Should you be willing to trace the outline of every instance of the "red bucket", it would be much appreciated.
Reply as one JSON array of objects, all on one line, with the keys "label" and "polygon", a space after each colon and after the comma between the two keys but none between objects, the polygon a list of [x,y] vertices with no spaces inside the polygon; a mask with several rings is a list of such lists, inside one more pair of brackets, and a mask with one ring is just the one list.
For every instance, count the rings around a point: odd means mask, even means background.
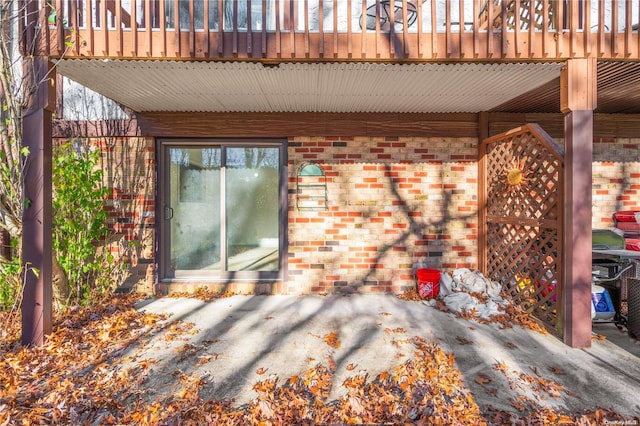
[{"label": "red bucket", "polygon": [[422,268],[417,270],[416,272],[418,287],[418,294],[423,298],[428,299],[437,297],[439,293],[439,284],[441,273],[439,270]]}]

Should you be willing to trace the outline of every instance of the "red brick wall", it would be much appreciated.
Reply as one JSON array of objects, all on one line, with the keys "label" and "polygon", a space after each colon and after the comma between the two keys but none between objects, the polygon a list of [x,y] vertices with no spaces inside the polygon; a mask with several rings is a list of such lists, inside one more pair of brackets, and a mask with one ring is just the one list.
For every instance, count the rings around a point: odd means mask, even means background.
[{"label": "red brick wall", "polygon": [[[347,290],[396,292],[415,286],[414,273],[416,267],[447,269],[462,267],[477,268],[477,139],[420,138],[351,138],[299,137],[291,140],[289,146],[289,270],[288,292],[315,292],[324,293]],[[328,203],[325,210],[298,210],[296,199],[296,172],[303,161],[312,161],[326,170]]]},{"label": "red brick wall", "polygon": [[[155,169],[154,140],[142,138],[108,138],[80,139],[76,138],[75,142],[87,148],[100,150],[103,175],[103,184],[110,190],[104,206],[109,215],[107,224],[112,233],[106,244],[106,248],[113,254],[115,263],[122,267],[113,269],[113,286],[136,286],[138,290],[151,293],[155,280],[154,255],[153,251],[155,234]],[[63,139],[56,143],[65,143]]]},{"label": "red brick wall", "polygon": [[621,210],[640,210],[640,138],[633,138],[605,139],[594,139],[593,170],[593,211],[592,226],[597,229],[609,228],[613,226],[612,213]]},{"label": "red brick wall", "polygon": [[[399,291],[415,285],[414,272],[418,266],[449,270],[460,267],[477,268],[477,140],[473,138],[354,138],[299,137],[289,139],[289,221],[288,282],[277,286],[275,291],[293,293],[326,293],[338,291]],[[113,190],[105,205],[110,214],[109,226],[115,232],[109,248],[125,268],[117,278],[119,284],[137,284],[141,290],[151,292],[156,280],[153,255],[155,232],[155,173],[154,140],[142,138],[101,138],[83,141],[103,152],[105,185]],[[616,210],[640,208],[640,139],[594,140],[593,185],[593,228],[606,228],[612,226],[611,216]],[[297,210],[296,172],[303,161],[311,161],[323,167],[327,175],[327,209]],[[184,291],[204,283],[171,285],[171,290]],[[248,291],[248,286],[230,286],[231,291]],[[170,287],[161,286],[164,292]]]}]

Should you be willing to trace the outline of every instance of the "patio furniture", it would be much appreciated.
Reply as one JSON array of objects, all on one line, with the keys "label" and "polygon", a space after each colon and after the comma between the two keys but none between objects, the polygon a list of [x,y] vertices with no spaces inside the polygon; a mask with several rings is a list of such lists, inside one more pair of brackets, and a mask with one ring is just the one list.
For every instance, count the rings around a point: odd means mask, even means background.
[{"label": "patio furniture", "polygon": [[622,211],[618,211],[613,214],[614,225],[616,229],[620,229],[623,233],[625,238],[640,238],[640,210],[626,210]]},{"label": "patio furniture", "polygon": [[[506,14],[506,22],[508,30],[514,30],[516,21],[516,10],[515,12],[516,2],[513,0],[486,0],[481,9],[479,15],[479,30],[486,30],[489,25],[488,19],[489,7],[489,3],[493,1],[492,24],[493,29],[498,29],[502,27],[502,6],[504,3]],[[538,30],[542,30],[543,21],[544,4],[541,0],[521,0],[519,3],[519,19],[521,29],[528,28],[532,25]],[[554,18],[556,6],[556,2],[548,2],[548,21],[550,25],[554,24]],[[533,1],[533,16],[531,16],[531,2]]]},{"label": "patio furniture", "polygon": [[[636,337],[640,335],[640,308],[640,252],[625,249],[626,245],[625,238],[614,230],[592,230],[592,263],[593,283],[605,288],[609,291],[616,313],[612,322],[619,328],[626,327],[629,335]],[[627,314],[623,315],[621,307],[623,301],[627,301]],[[632,318],[633,331],[629,326],[629,317]]]},{"label": "patio furniture", "polygon": [[[403,4],[402,0],[380,0],[380,7],[379,17],[380,27],[380,31],[385,32],[390,30],[391,22],[395,25],[403,25]],[[361,16],[360,23],[360,27],[362,30],[364,21],[366,30],[376,30],[376,4],[367,7],[365,14]],[[407,1],[407,27],[411,27],[416,22],[417,16],[417,8],[413,1]],[[391,12],[391,5],[393,2],[393,12]]]}]

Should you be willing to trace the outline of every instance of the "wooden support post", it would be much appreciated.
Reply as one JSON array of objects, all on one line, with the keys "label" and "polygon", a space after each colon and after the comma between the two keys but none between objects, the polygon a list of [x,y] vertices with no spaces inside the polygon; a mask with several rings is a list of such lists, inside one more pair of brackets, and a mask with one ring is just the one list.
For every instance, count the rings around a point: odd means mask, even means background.
[{"label": "wooden support post", "polygon": [[592,220],[592,164],[593,142],[593,111],[596,106],[596,59],[569,59],[561,73],[561,110],[565,114],[564,207],[564,224],[562,256],[564,260],[562,306],[563,341],[573,347],[590,347],[592,330],[591,313],[592,243],[591,238]]},{"label": "wooden support post", "polygon": [[24,285],[22,305],[22,344],[27,345],[41,345],[44,341],[44,337],[51,332],[52,322],[52,166],[52,110],[55,105],[55,91],[50,81],[55,81],[55,75],[46,57],[25,58],[25,72],[30,73],[28,77],[30,83],[38,86],[31,99],[22,122],[23,130],[23,144],[29,149],[24,174],[24,189],[25,205],[23,216],[22,248],[24,272]]}]

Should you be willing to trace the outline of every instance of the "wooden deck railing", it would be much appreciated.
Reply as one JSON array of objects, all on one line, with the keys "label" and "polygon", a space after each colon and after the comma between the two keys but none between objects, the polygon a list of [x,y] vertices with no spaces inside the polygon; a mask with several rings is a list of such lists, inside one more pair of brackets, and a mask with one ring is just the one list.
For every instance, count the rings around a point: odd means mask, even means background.
[{"label": "wooden deck railing", "polygon": [[48,54],[53,57],[127,58],[202,60],[206,59],[300,61],[335,60],[427,60],[552,60],[576,57],[631,60],[640,58],[640,6],[638,0],[310,0],[51,0],[46,30]]}]

